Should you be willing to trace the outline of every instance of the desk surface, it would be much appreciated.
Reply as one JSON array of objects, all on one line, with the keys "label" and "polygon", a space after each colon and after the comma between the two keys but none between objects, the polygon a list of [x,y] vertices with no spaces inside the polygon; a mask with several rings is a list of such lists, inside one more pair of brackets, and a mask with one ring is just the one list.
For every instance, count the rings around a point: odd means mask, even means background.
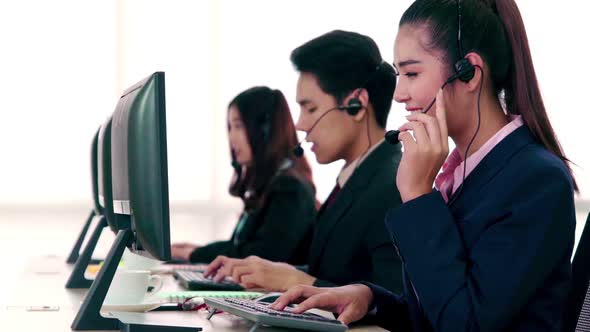
[{"label": "desk surface", "polygon": [[[6,301],[6,305],[0,312],[0,325],[3,331],[9,330],[32,331],[70,331],[70,326],[87,292],[87,289],[68,290],[64,286],[72,267],[66,264],[63,257],[48,256],[35,259],[27,264],[24,271],[20,274]],[[202,327],[204,331],[248,331],[253,324],[244,319],[224,313],[216,315],[210,320],[206,320],[207,311],[192,312],[172,311],[164,311],[162,312],[134,313],[127,313],[130,317],[152,321],[168,325],[190,325]],[[55,306],[60,308],[56,311],[26,311],[28,306]],[[378,327],[354,327],[349,331],[386,331]],[[178,285],[169,278],[165,283],[165,290],[175,290]],[[285,329],[261,328],[257,331],[285,331]]]}]

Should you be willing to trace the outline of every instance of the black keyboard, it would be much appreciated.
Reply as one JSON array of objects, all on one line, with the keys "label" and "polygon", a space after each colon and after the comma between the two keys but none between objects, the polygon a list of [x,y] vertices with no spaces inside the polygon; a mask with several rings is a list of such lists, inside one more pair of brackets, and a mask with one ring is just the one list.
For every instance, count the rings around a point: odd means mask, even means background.
[{"label": "black keyboard", "polygon": [[269,303],[258,302],[251,300],[205,298],[205,302],[211,311],[217,309],[242,317],[255,322],[259,324],[287,328],[291,328],[312,331],[322,331],[339,332],[347,330],[347,326],[337,320],[310,313],[305,313],[297,314],[292,312],[293,308],[287,307],[283,311],[279,311],[269,308]]},{"label": "black keyboard", "polygon": [[231,291],[240,291],[245,289],[238,284],[232,281],[228,280],[224,280],[220,282],[216,282],[211,279],[205,278],[202,272],[191,271],[181,270],[176,270],[173,274],[180,284],[186,289],[195,291],[198,290],[208,290]]}]

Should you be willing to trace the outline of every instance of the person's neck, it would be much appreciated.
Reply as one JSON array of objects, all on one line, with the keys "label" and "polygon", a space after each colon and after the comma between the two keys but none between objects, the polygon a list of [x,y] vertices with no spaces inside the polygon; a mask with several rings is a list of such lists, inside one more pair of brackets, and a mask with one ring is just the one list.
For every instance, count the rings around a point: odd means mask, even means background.
[{"label": "person's neck", "polygon": [[[481,111],[480,128],[474,140],[472,136],[476,133],[477,127],[477,121],[478,117],[477,112],[477,103],[474,107],[474,112],[470,119],[469,123],[463,128],[459,134],[452,138],[464,160],[480,149],[480,147],[484,144],[507,124],[509,121],[502,108],[498,99],[494,97],[488,98],[484,100],[482,95],[480,111]],[[472,138],[473,142],[469,148],[468,154],[466,157],[465,155],[466,150]]]},{"label": "person's neck", "polygon": [[362,156],[369,150],[381,141],[384,137],[385,133],[385,129],[377,126],[373,126],[370,130],[370,140],[368,139],[366,129],[362,131],[358,137],[360,138],[355,141],[355,143],[349,150],[347,154],[343,159],[345,160],[345,167],[346,167],[356,160]]}]

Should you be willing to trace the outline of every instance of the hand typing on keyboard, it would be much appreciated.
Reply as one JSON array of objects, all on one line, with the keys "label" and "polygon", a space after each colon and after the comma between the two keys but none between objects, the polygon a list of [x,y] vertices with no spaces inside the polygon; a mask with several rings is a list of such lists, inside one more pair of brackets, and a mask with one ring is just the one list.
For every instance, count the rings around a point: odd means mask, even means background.
[{"label": "hand typing on keyboard", "polygon": [[269,304],[257,302],[251,300],[247,300],[233,299],[225,299],[226,302],[238,305],[245,307],[254,311],[265,313],[270,315],[284,317],[295,318],[318,321],[334,322],[338,322],[337,320],[326,318],[315,314],[309,313],[298,313],[294,311],[295,309],[290,307],[286,307],[282,310],[276,310],[271,308]]},{"label": "hand typing on keyboard", "polygon": [[250,300],[242,300],[233,298],[223,299],[204,298],[209,311],[208,319],[212,318],[214,314],[220,310],[255,322],[255,326],[250,330],[254,330],[259,326],[264,325],[298,329],[308,331],[335,332],[344,332],[348,327],[332,317],[325,317],[313,313],[301,312],[296,312],[296,308],[284,307],[281,311],[270,307],[267,303],[263,303]]},{"label": "hand typing on keyboard", "polygon": [[231,280],[231,278],[225,278],[219,281],[215,281],[210,278],[205,277],[202,273],[198,272],[190,271],[177,270],[174,274],[177,278],[183,287],[192,290],[243,290],[243,287],[236,283]]},{"label": "hand typing on keyboard", "polygon": [[262,288],[271,291],[284,291],[298,284],[311,285],[315,282],[315,278],[303,272],[288,264],[273,262],[254,256],[243,259],[234,259],[223,256],[218,256],[207,268],[203,274],[207,277],[212,276],[214,281],[221,280],[225,277],[231,276],[233,280],[246,288]]},{"label": "hand typing on keyboard", "polygon": [[373,295],[369,287],[359,284],[330,288],[320,288],[309,286],[300,285],[293,288],[286,292],[269,307],[274,310],[284,310],[290,304],[299,302],[298,306],[290,311],[295,314],[301,313],[313,308],[317,308],[337,313],[339,321],[346,324],[360,320],[366,315],[373,298]]}]

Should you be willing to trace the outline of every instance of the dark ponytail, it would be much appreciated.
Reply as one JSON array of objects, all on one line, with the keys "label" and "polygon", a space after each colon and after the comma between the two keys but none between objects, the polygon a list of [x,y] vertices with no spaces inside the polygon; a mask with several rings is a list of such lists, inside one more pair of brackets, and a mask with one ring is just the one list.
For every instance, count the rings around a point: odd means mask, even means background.
[{"label": "dark ponytail", "polygon": [[[508,110],[515,114],[521,114],[536,140],[566,163],[571,174],[572,170],[548,118],[541,94],[533,64],[527,35],[520,12],[514,0],[495,0],[495,7],[506,31],[511,49],[516,51],[512,53],[512,66],[510,67],[508,79],[504,88],[504,99]],[[575,191],[579,190],[572,173]]]},{"label": "dark ponytail", "polygon": [[[461,0],[462,20],[462,33],[461,42],[465,53],[474,52],[479,54],[489,67],[492,83],[497,94],[502,100],[508,114],[521,115],[536,141],[562,160],[570,170],[575,190],[579,190],[567,159],[551,125],[546,112],[534,68],[525,27],[519,10],[514,0]],[[400,27],[405,24],[425,26],[431,37],[425,45],[426,49],[442,51],[451,74],[453,70],[453,65],[460,57],[457,45],[457,0],[417,0],[406,10],[400,21]]]}]

